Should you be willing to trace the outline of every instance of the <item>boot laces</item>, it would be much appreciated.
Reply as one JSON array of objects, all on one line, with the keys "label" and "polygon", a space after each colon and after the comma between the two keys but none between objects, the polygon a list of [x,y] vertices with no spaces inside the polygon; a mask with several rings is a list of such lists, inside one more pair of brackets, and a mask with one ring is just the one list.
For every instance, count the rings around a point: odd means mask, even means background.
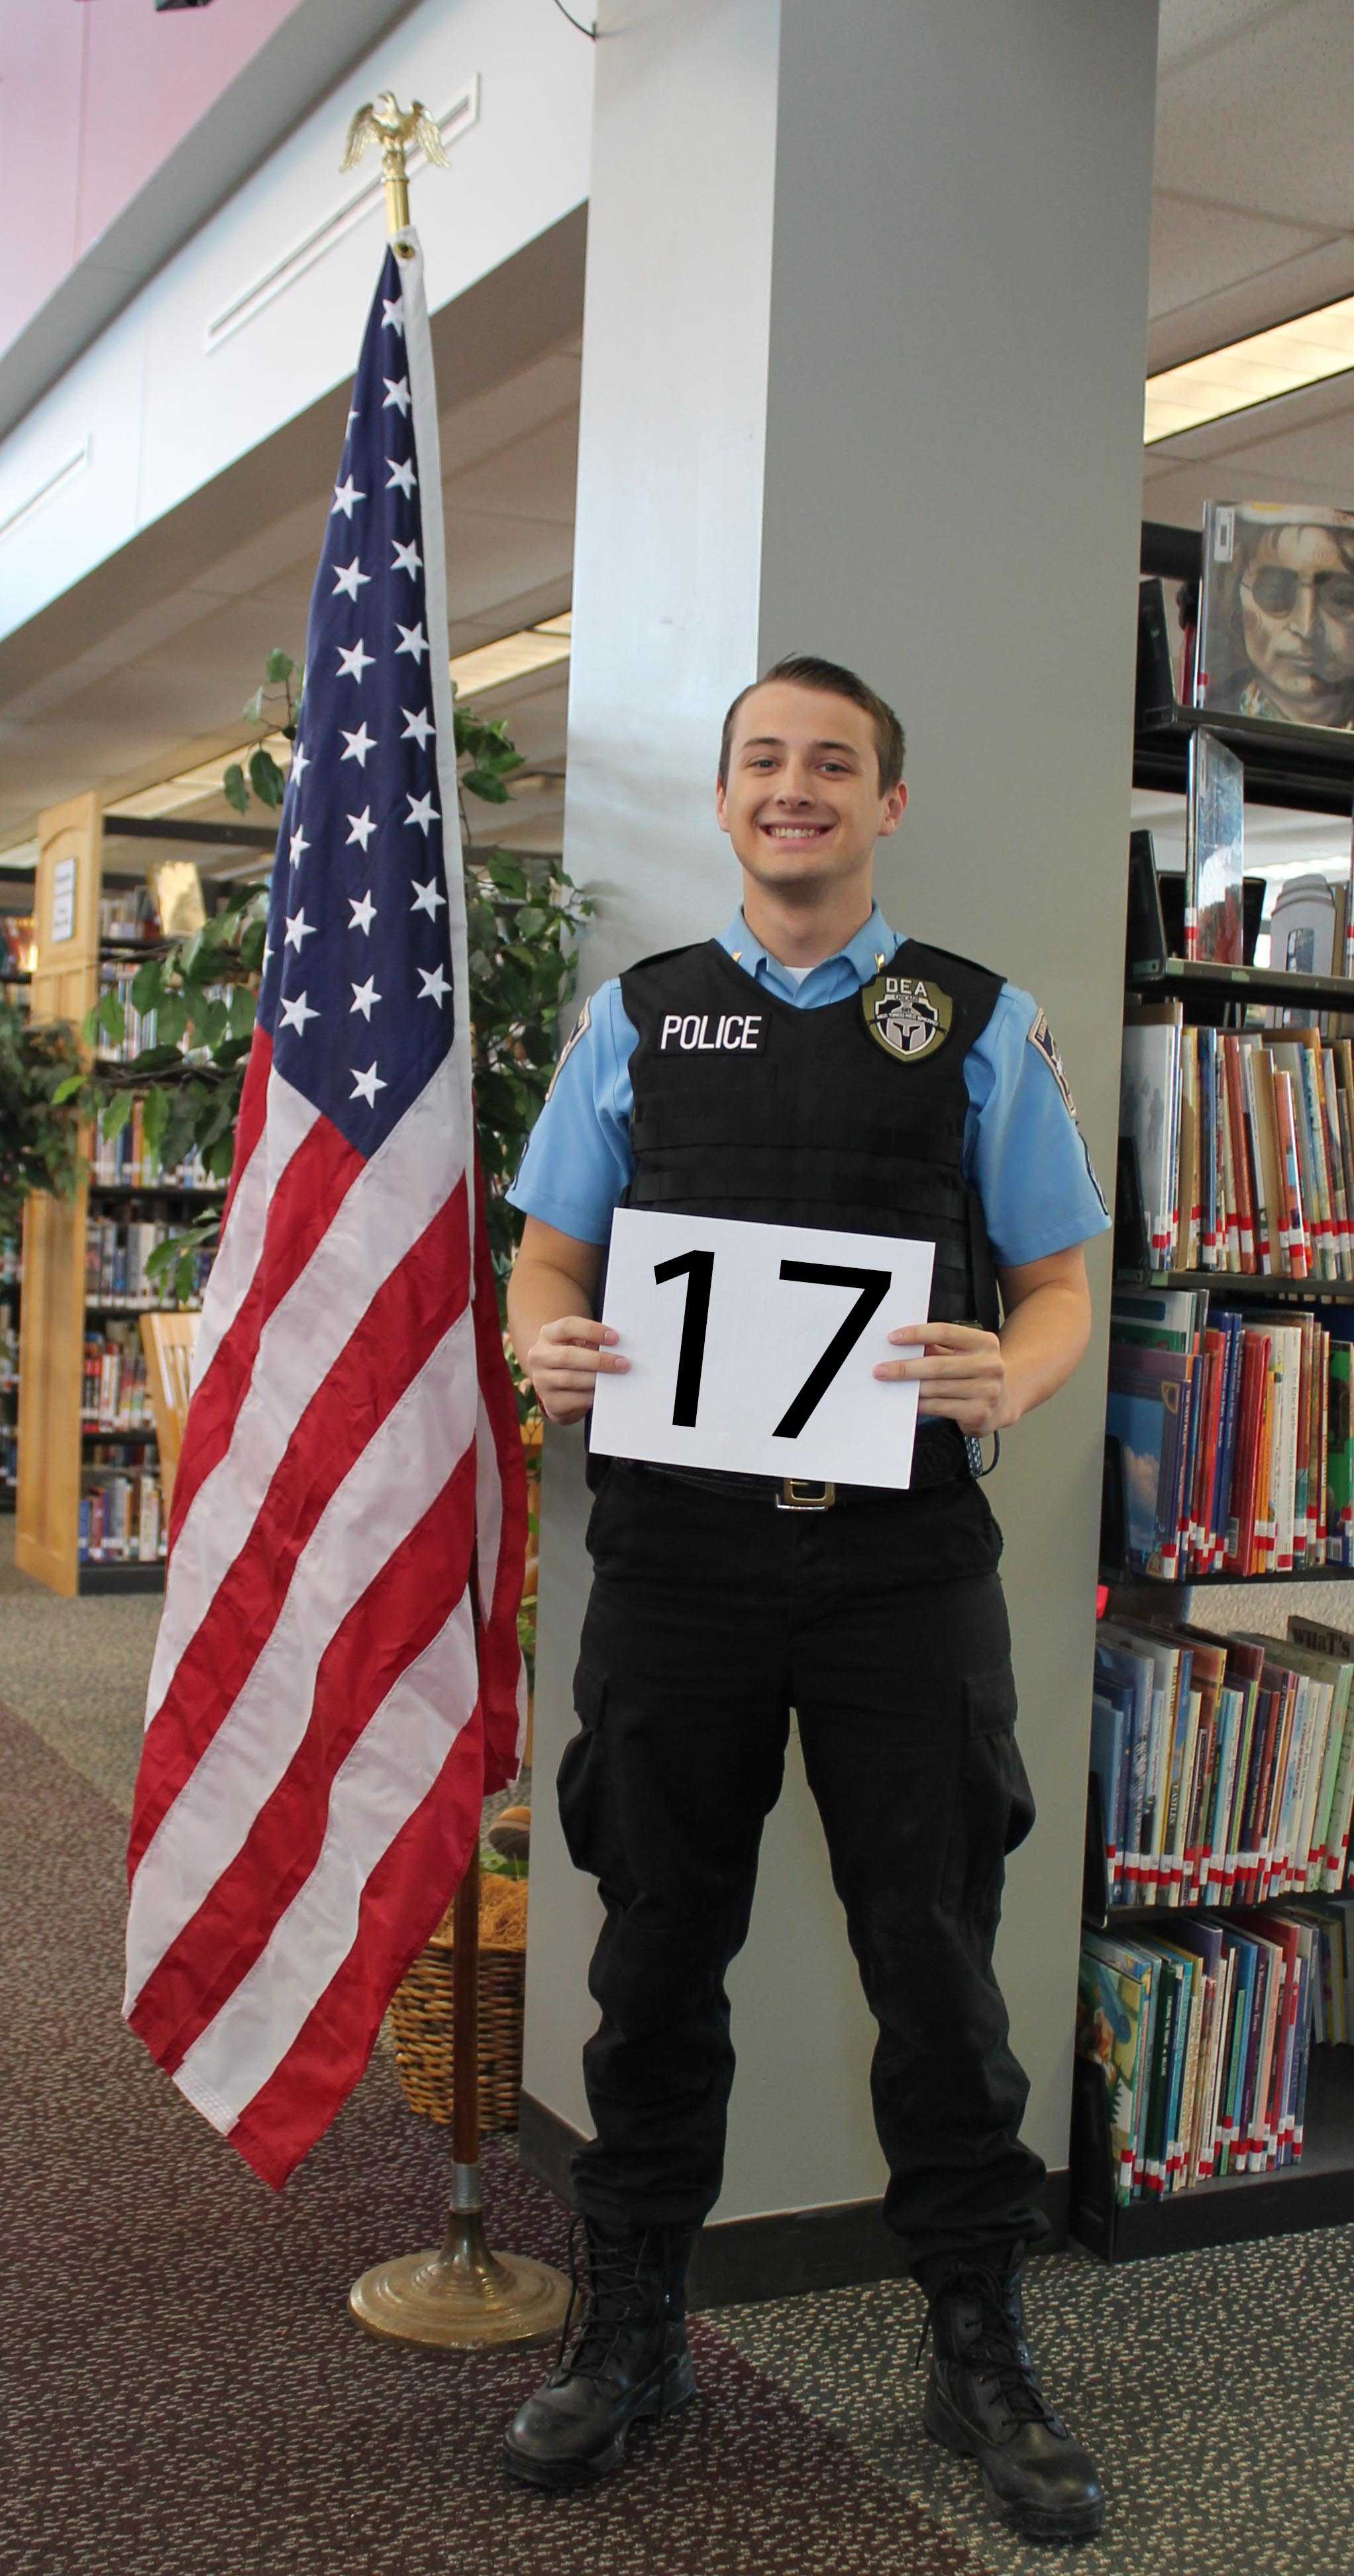
[{"label": "boot laces", "polygon": [[[979,2306],[979,2329],[964,2346],[963,2361],[984,2368],[995,2380],[1011,2416],[1017,2420],[1041,2423],[1061,2433],[1063,2426],[1040,2388],[1024,2332],[1018,2283],[987,2271],[968,2271],[945,2286],[976,2296]],[[914,2369],[919,2365],[932,2324],[932,2307],[928,2307],[914,2359]]]},{"label": "boot laces", "polygon": [[557,2349],[554,2384],[576,2376],[605,2379],[622,2343],[639,2327],[648,2327],[653,2347],[650,2368],[660,2371],[658,2409],[661,2420],[664,2395],[667,2328],[672,2296],[666,2279],[645,2267],[661,2262],[664,2250],[661,2230],[649,2230],[626,2243],[585,2234],[586,2268],[579,2263],[579,2238],[585,2232],[577,2216],[571,2222],[569,2239],[570,2295]]}]

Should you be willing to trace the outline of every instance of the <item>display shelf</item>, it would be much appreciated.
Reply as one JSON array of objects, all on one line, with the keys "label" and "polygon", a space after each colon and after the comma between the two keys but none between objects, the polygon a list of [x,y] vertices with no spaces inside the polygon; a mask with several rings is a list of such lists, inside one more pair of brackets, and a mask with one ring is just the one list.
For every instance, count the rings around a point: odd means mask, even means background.
[{"label": "display shelf", "polygon": [[94,1424],[86,1422],[81,1425],[81,1441],[135,1441],[139,1443],[154,1443],[157,1434],[153,1425],[132,1427],[126,1426],[115,1427],[104,1424]]},{"label": "display shelf", "polygon": [[1146,1270],[1119,1266],[1114,1273],[1114,1286],[1132,1289],[1204,1289],[1221,1292],[1228,1298],[1235,1294],[1286,1297],[1296,1302],[1354,1303],[1354,1281],[1347,1279],[1325,1280],[1314,1277],[1297,1278],[1289,1274],[1274,1275],[1201,1270]]},{"label": "display shelf", "polygon": [[167,1183],[156,1181],[135,1183],[91,1180],[87,1186],[90,1198],[137,1199],[152,1197],[207,1202],[224,1198],[229,1185],[226,1181],[214,1184],[190,1185]]},{"label": "display shelf", "polygon": [[1136,788],[1186,794],[1189,740],[1201,729],[1216,735],[1244,760],[1246,802],[1323,813],[1349,812],[1354,788],[1354,735],[1310,728],[1279,726],[1257,719],[1177,705],[1172,711],[1138,724],[1134,734],[1133,783]]},{"label": "display shelf", "polygon": [[1354,1579],[1354,1567],[1328,1564],[1302,1567],[1291,1572],[1269,1572],[1247,1576],[1228,1572],[1167,1577],[1126,1570],[1100,1567],[1099,1581],[1112,1587],[1151,1586],[1164,1592],[1207,1586],[1262,1586]]},{"label": "display shelf", "polygon": [[1304,2147],[1301,2161],[1273,2173],[1223,2176],[1165,2196],[1122,2205],[1114,2201],[1106,2085],[1098,2071],[1083,2060],[1075,2061],[1069,2230],[1086,2247],[1112,2263],[1354,2221],[1354,2047],[1313,2047],[1304,2120]]},{"label": "display shelf", "polygon": [[1346,1010],[1354,1016],[1354,978],[1308,974],[1280,968],[1235,965],[1210,961],[1188,961],[1170,958],[1159,968],[1134,970],[1126,979],[1126,990],[1144,995],[1193,989],[1212,994],[1223,992],[1236,997],[1294,1007],[1304,1002],[1329,1010]]},{"label": "display shelf", "polygon": [[77,1570],[77,1588],[80,1596],[114,1593],[157,1593],[163,1591],[165,1583],[165,1562],[161,1560],[151,1565],[133,1561],[115,1561],[103,1563],[79,1562]]}]

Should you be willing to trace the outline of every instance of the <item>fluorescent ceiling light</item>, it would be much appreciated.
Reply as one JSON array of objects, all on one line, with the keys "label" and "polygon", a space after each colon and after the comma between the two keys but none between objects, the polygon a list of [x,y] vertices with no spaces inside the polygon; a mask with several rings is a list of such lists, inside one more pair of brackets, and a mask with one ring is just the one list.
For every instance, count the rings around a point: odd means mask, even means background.
[{"label": "fluorescent ceiling light", "polygon": [[452,658],[449,668],[456,692],[462,698],[482,694],[515,679],[567,659],[571,648],[571,611]]},{"label": "fluorescent ceiling light", "polygon": [[109,818],[122,816],[164,818],[220,794],[224,772],[232,763],[239,763],[247,773],[249,759],[256,749],[265,749],[285,772],[290,759],[291,745],[283,734],[272,734],[261,742],[252,740],[159,783],[118,800],[116,804],[105,809]]},{"label": "fluorescent ceiling light", "polygon": [[1354,369],[1354,295],[1150,377],[1146,383],[1145,443],[1149,445]]}]

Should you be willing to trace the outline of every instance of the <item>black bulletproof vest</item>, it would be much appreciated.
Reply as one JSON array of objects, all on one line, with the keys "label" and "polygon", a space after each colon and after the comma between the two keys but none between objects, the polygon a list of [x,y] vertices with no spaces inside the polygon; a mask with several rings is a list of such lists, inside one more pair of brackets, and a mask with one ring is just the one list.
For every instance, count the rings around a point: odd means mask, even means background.
[{"label": "black bulletproof vest", "polygon": [[968,1099],[963,1062],[997,1005],[1002,979],[968,959],[918,942],[904,941],[864,992],[819,1008],[798,1008],[754,982],[715,939],[646,959],[621,976],[621,1004],[639,1034],[632,1059],[634,1179],[622,1203],[633,1207],[839,1229],[936,1242],[930,1318],[998,1327],[1000,1310],[981,1202],[962,1177],[961,1156]]}]

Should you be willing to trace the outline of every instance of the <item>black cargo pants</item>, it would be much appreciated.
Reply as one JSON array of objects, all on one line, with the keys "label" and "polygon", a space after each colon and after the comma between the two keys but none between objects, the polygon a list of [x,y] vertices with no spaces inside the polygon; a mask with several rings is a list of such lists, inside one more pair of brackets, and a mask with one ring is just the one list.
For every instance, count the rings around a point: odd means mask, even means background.
[{"label": "black cargo pants", "polygon": [[[953,2256],[991,2258],[1048,2233],[1035,2202],[1045,2167],[1018,2139],[1029,2085],[1008,2044],[1008,2017],[991,1963],[1007,1854],[1030,1832],[1035,1810],[1013,1730],[1016,1708],[1007,1616],[998,1574],[1001,1535],[980,1486],[965,1470],[928,1489],[847,1497],[823,1513],[795,1513],[618,1460],[606,1470],[587,1533],[595,1570],[575,1684],[580,1730],[566,1748],[558,1780],[563,1831],[574,1863],[598,1879],[606,1915],[589,1974],[601,2021],[583,2054],[594,2137],[574,2160],[581,2209],[604,2226],[700,2223],[718,2197],[734,2059],[724,1975],[748,1932],[762,1826],[779,1793],[791,1706],[867,2000],[879,2028],[872,2069],[873,2112],[890,2175],[884,2213],[924,2284]],[[834,2118],[806,2068],[804,2118]]]}]

